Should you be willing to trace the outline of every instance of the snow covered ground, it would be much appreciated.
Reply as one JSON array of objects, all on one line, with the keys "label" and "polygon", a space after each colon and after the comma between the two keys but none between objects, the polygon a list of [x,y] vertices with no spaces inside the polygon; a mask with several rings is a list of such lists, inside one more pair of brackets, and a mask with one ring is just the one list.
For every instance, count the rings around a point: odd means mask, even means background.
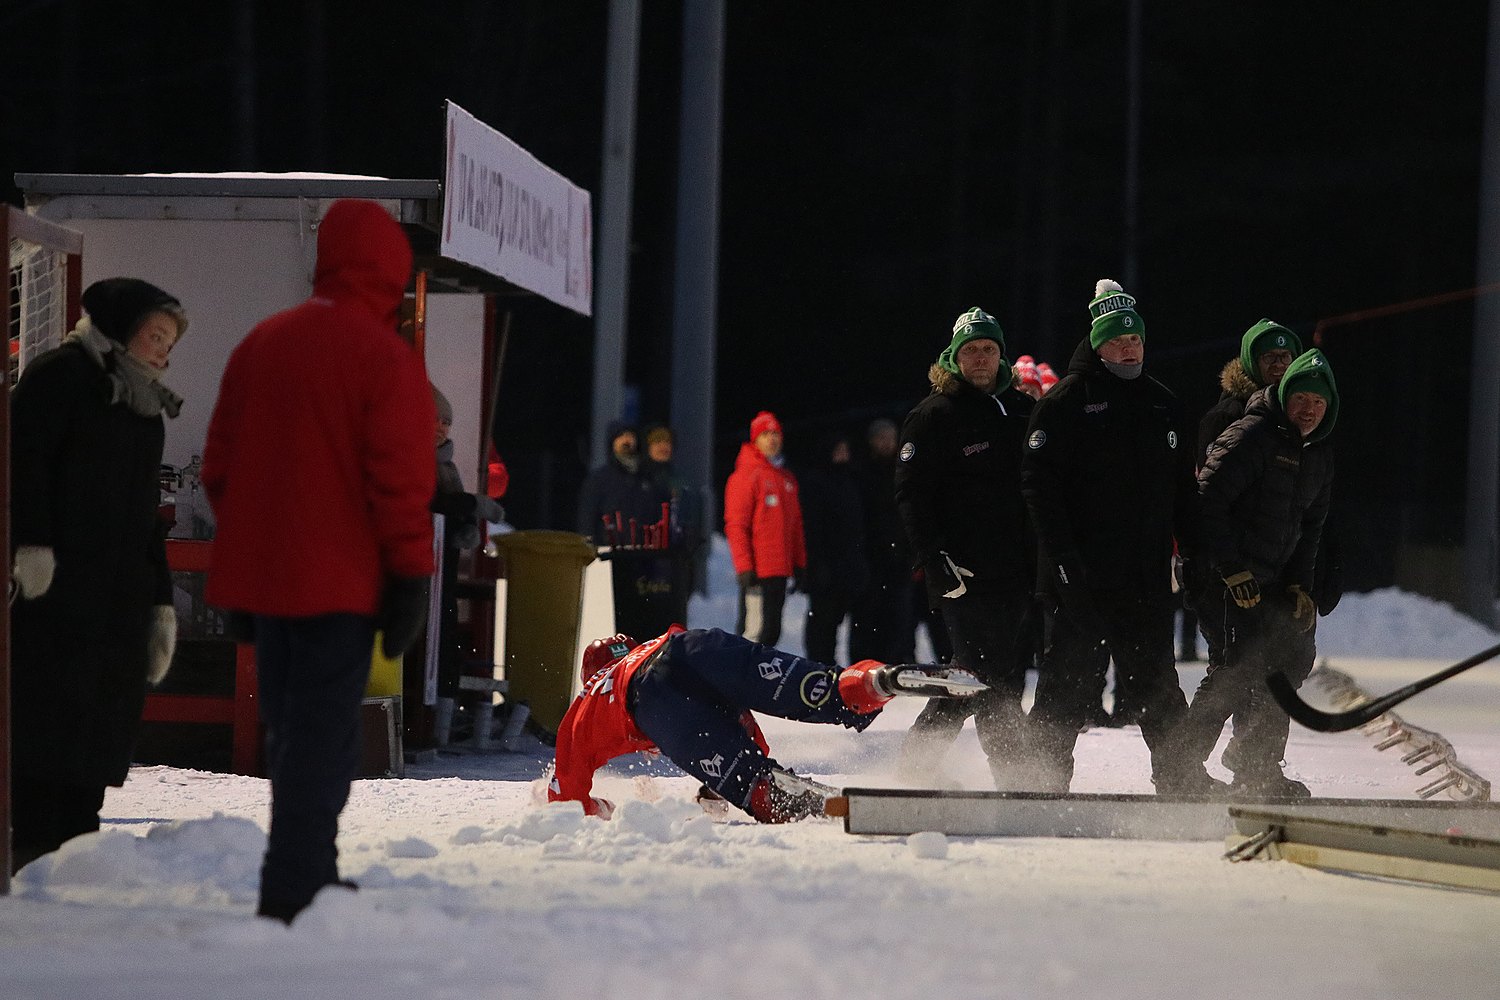
[{"label": "snow covered ground", "polygon": [[[105,828],[22,870],[0,908],[0,998],[244,997],[475,998],[984,998],[1344,998],[1500,996],[1500,897],[1314,871],[1282,862],[1227,863],[1221,843],[849,836],[832,820],[772,828],[709,820],[690,800],[695,784],[665,765],[622,761],[600,783],[620,807],[613,823],[584,818],[574,806],[539,806],[535,780],[549,754],[539,743],[520,754],[445,754],[401,780],[358,781],[341,827],[341,866],[360,891],[328,891],[290,928],[252,917],[268,802],[263,780],[160,767],[140,768],[105,801]],[[1500,640],[1438,604],[1388,590],[1349,598],[1319,629],[1322,654],[1379,693]],[[898,702],[865,734],[770,720],[764,726],[779,759],[837,785],[891,785],[894,750],[918,706]],[[1500,665],[1477,668],[1401,706],[1405,719],[1448,736],[1465,762],[1493,781],[1500,776]],[[1325,735],[1294,728],[1288,769],[1322,795],[1411,798],[1421,779],[1358,733]],[[1149,792],[1147,759],[1136,729],[1088,731],[1080,740],[1077,790]],[[987,771],[970,729],[947,760],[953,783],[984,788]],[[691,625],[732,625],[732,600],[694,602]],[[783,646],[801,648],[794,596]],[[1180,679],[1190,693],[1202,671],[1184,664]]]}]

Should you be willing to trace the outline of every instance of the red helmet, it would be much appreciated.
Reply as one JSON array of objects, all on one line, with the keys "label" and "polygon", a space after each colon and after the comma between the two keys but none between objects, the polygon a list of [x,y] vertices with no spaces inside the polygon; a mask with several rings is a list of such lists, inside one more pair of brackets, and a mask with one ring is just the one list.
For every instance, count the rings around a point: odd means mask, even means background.
[{"label": "red helmet", "polygon": [[622,633],[616,633],[615,635],[594,640],[583,651],[581,677],[586,680],[597,672],[615,663],[641,644],[633,638]]}]

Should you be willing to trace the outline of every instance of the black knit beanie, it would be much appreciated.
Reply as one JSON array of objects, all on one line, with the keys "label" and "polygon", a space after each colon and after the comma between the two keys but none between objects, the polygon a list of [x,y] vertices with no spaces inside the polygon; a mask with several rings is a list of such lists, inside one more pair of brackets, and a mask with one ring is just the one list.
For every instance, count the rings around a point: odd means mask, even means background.
[{"label": "black knit beanie", "polygon": [[96,328],[114,341],[125,345],[150,313],[161,312],[171,315],[177,324],[179,340],[186,330],[187,318],[179,300],[154,285],[136,278],[117,277],[97,281],[84,290],[80,302]]}]

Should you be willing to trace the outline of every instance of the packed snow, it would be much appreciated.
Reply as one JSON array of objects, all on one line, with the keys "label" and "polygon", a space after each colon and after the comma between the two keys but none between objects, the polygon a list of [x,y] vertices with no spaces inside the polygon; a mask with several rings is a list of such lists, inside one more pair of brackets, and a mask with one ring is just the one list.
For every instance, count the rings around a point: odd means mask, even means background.
[{"label": "packed snow", "polygon": [[[707,816],[691,799],[696,784],[666,763],[623,758],[601,776],[599,788],[620,806],[611,822],[584,817],[576,804],[542,805],[538,777],[550,753],[535,740],[516,753],[450,749],[398,779],[357,781],[340,829],[341,867],[359,891],[328,889],[290,928],[253,917],[269,792],[263,779],[143,766],[105,800],[104,828],[23,869],[0,904],[0,996],[8,998],[242,997],[397,998],[923,998],[1344,998],[1500,996],[1500,896],[1311,870],[1284,862],[1226,862],[1223,844],[1028,838],[957,838],[926,830],[907,837],[851,837],[832,819],[775,827]],[[1320,655],[1376,693],[1412,680],[1500,639],[1442,605],[1395,591],[1349,596],[1320,627]],[[920,705],[900,700],[865,733],[766,719],[765,733],[782,762],[837,786],[892,786],[895,749]],[[1294,726],[1287,769],[1322,795],[1412,799],[1423,779],[1360,733],[1316,734]],[[1500,665],[1478,667],[1401,706],[1406,720],[1447,736],[1467,765],[1492,780],[1500,773]],[[1147,758],[1137,730],[1089,730],[1079,739],[1077,791],[1150,792]],[[733,627],[733,605],[721,539],[712,562],[716,598],[693,603],[690,625]],[[948,756],[945,784],[986,788],[987,770],[970,728]],[[782,646],[800,650],[802,600],[792,597]],[[1182,664],[1181,683],[1191,693],[1202,666]]]}]

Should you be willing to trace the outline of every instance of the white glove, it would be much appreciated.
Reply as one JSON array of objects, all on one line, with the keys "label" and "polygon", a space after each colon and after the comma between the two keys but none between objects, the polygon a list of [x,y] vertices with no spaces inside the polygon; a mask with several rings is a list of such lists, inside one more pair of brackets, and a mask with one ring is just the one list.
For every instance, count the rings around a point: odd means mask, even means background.
[{"label": "white glove", "polygon": [[167,674],[172,663],[177,637],[178,626],[175,609],[172,605],[158,605],[153,608],[153,616],[148,643],[148,656],[147,681],[153,686],[159,685]]},{"label": "white glove", "polygon": [[22,598],[27,599],[39,598],[47,592],[52,582],[55,570],[55,556],[52,548],[48,546],[22,545],[16,551],[11,575],[18,587]]}]

